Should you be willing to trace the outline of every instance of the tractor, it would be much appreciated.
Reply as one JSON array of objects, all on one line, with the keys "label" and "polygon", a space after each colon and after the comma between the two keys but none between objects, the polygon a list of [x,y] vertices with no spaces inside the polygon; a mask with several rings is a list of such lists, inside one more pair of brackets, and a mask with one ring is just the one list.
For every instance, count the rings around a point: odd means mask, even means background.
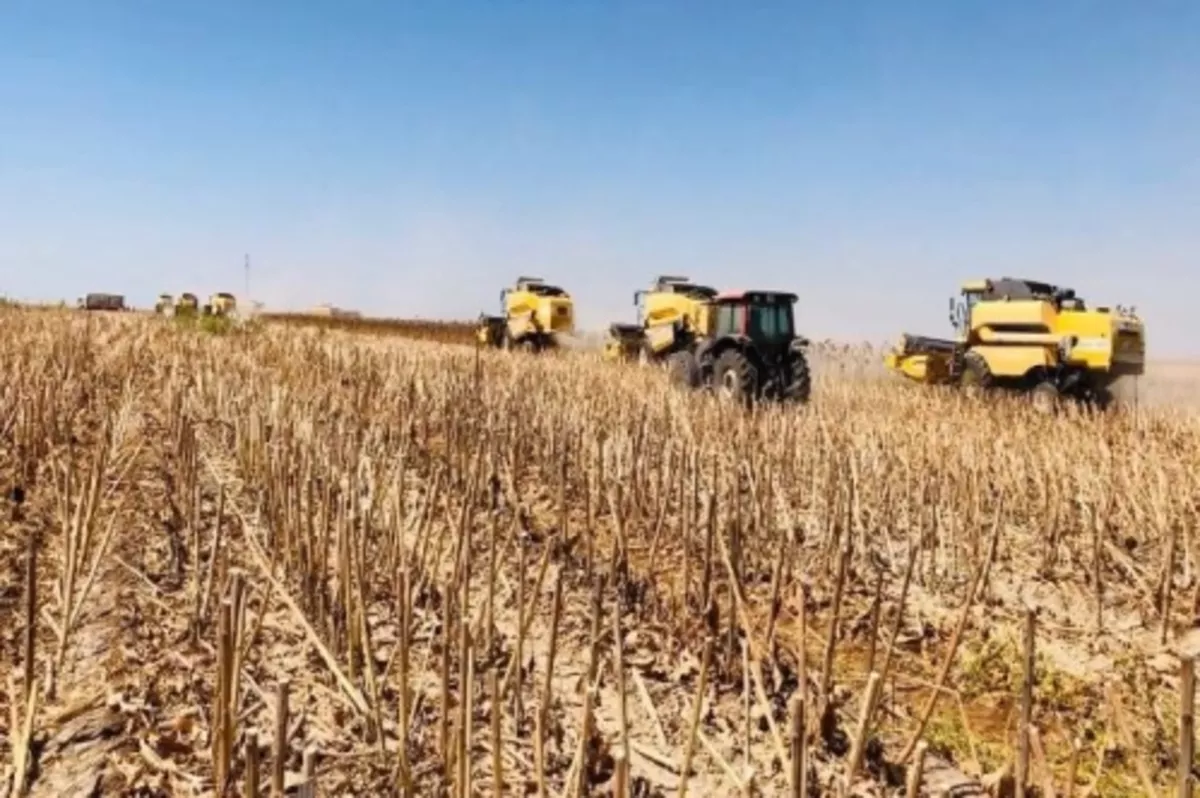
[{"label": "tractor", "polygon": [[534,353],[558,347],[560,336],[574,335],[574,303],[572,297],[562,288],[548,284],[539,277],[518,277],[513,287],[503,289],[500,294],[501,316],[480,315],[476,332],[476,339],[480,345],[511,350],[515,349]]},{"label": "tractor", "polygon": [[1088,306],[1073,290],[1041,281],[1004,277],[965,282],[960,297],[950,299],[950,321],[957,335],[952,339],[905,335],[883,359],[887,368],[919,383],[953,385],[973,396],[1000,389],[1027,395],[1037,409],[1046,413],[1066,400],[1107,408],[1130,379],[1145,373],[1145,325],[1133,309]]},{"label": "tractor", "polygon": [[615,323],[610,325],[604,347],[603,358],[611,362],[635,361],[643,365],[662,362],[676,349],[687,344],[693,334],[703,309],[718,293],[715,288],[694,283],[688,277],[664,275],[655,278],[648,290],[635,291],[633,301],[637,311],[637,324]]},{"label": "tractor", "polygon": [[664,358],[672,381],[684,387],[715,392],[718,396],[744,406],[750,406],[761,400],[808,402],[811,391],[811,378],[806,352],[808,340],[795,334],[794,306],[798,298],[794,293],[765,290],[741,290],[718,293],[695,307],[695,315],[675,338]]}]

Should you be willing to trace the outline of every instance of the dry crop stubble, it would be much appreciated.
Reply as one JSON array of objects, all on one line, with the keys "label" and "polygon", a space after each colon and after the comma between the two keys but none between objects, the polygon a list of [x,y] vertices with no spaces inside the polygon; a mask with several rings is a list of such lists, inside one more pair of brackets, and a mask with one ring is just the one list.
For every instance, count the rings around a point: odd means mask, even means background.
[{"label": "dry crop stubble", "polygon": [[688,794],[796,794],[799,780],[826,794],[848,777],[857,792],[904,795],[905,767],[922,766],[926,789],[1016,770],[1065,794],[1132,795],[1175,782],[1180,718],[1177,649],[1189,650],[1200,582],[1195,519],[1200,428],[1184,415],[1042,418],[1015,402],[973,403],[825,368],[811,406],[740,413],[709,398],[671,391],[657,370],[610,367],[575,352],[535,358],[433,343],[278,329],[214,337],[154,320],[61,314],[0,314],[7,347],[0,355],[0,477],[24,495],[10,506],[0,550],[0,611],[6,640],[3,757],[32,795],[63,795],[143,786],[158,794],[213,794],[216,778],[234,795],[311,784],[316,794],[659,795]]}]

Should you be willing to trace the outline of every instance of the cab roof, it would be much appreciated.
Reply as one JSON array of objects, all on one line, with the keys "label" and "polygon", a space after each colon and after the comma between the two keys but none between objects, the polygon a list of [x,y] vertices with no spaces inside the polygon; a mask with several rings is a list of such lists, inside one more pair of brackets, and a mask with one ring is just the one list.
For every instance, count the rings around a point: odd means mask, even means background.
[{"label": "cab roof", "polygon": [[1004,297],[1016,300],[1021,300],[1058,297],[1065,298],[1072,298],[1076,295],[1072,289],[1043,281],[1005,276],[1003,277],[967,281],[962,287],[964,292],[981,294],[986,298],[997,298]]},{"label": "cab roof", "polygon": [[716,302],[788,302],[793,303],[798,300],[798,296],[791,292],[763,289],[735,289],[719,292],[715,298]]}]

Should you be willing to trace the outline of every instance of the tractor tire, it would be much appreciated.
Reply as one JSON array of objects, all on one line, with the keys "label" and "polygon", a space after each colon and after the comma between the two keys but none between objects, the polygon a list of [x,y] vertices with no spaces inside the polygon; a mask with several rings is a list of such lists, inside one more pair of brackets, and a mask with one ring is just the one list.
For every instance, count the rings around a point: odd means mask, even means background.
[{"label": "tractor tire", "polygon": [[757,384],[757,375],[753,366],[743,353],[735,349],[728,349],[717,358],[713,368],[712,384],[720,398],[747,407],[753,404],[756,398]]},{"label": "tractor tire", "polygon": [[701,387],[701,377],[699,364],[696,357],[691,351],[684,350],[672,353],[667,360],[667,368],[671,381],[677,385],[693,390]]},{"label": "tractor tire", "polygon": [[784,390],[783,398],[789,401],[801,403],[808,403],[811,393],[811,375],[806,356],[803,352],[792,352],[789,358],[789,367],[790,379]]},{"label": "tractor tire", "polygon": [[993,386],[994,380],[986,361],[982,356],[975,352],[968,351],[963,357],[963,368],[959,381],[960,387],[965,395],[970,398],[977,398],[988,392]]}]

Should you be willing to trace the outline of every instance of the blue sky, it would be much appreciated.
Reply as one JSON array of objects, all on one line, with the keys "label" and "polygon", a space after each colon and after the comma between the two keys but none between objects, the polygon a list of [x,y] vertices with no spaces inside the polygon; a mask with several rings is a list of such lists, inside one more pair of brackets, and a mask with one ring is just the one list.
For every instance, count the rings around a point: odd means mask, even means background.
[{"label": "blue sky", "polygon": [[1000,2],[969,0],[755,3],[708,0],[516,0],[378,1],[8,0],[0,4],[0,293],[26,298],[72,299],[90,290],[116,290],[145,305],[159,292],[243,290],[242,254],[252,255],[251,294],[271,305],[301,307],[326,300],[379,315],[469,317],[496,306],[498,290],[518,274],[537,274],[573,290],[585,325],[632,319],[631,293],[657,273],[681,273],[722,286],[782,287],[798,291],[801,325],[810,335],[879,339],[907,331],[945,332],[945,299],[967,277],[1010,274],[1067,283],[1094,301],[1135,303],[1146,318],[1155,355],[1200,354],[1200,342],[1187,321],[1200,289],[1200,4],[1191,0]]}]

